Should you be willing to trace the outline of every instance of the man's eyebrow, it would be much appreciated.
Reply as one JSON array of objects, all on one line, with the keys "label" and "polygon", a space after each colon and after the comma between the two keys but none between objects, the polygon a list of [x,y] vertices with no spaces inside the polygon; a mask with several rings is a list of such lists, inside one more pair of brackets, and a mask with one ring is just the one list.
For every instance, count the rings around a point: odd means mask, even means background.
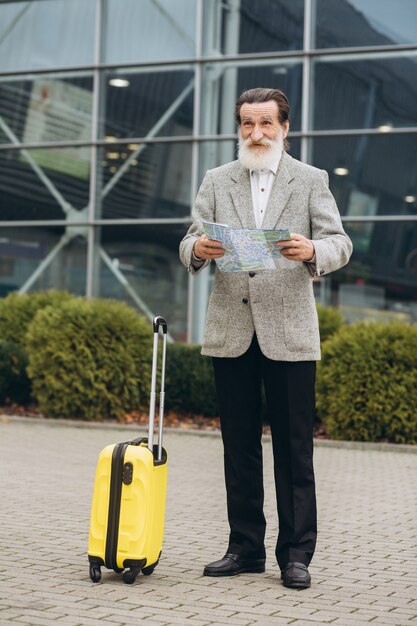
[{"label": "man's eyebrow", "polygon": [[[273,116],[269,114],[264,114],[266,115],[262,115],[261,118],[262,121],[265,120],[271,121],[273,118]],[[247,114],[246,115],[242,115],[242,121],[252,121],[253,117],[251,115]]]}]

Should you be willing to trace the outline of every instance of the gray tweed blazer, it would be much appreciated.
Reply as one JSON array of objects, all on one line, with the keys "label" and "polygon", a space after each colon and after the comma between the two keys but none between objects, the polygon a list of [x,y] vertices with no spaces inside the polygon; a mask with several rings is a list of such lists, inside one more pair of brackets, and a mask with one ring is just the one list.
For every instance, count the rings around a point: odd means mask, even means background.
[{"label": "gray tweed blazer", "polygon": [[[262,227],[268,229],[289,227],[290,232],[301,234],[313,240],[315,248],[315,263],[288,261],[281,269],[257,271],[253,277],[246,272],[220,272],[216,267],[214,287],[209,300],[202,354],[219,357],[237,357],[247,351],[255,331],[262,352],[270,359],[281,361],[304,361],[320,359],[320,339],[312,280],[315,275],[320,276],[336,270],[348,263],[352,250],[352,243],[344,231],[335,201],[328,187],[328,176],[326,172],[300,162],[284,152],[273,184]],[[207,172],[197,196],[193,210],[193,222],[180,245],[180,260],[192,274],[197,274],[210,264],[210,259],[198,266],[192,264],[192,250],[194,242],[203,232],[202,220],[225,223],[233,227],[255,228],[249,172],[235,161]]]}]

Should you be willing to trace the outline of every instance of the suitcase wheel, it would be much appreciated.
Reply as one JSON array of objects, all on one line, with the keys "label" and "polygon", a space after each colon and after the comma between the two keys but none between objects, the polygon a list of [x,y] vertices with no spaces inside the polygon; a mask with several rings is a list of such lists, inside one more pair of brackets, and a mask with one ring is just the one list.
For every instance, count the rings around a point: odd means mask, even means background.
[{"label": "suitcase wheel", "polygon": [[124,572],[122,576],[124,583],[129,584],[133,584],[135,581],[138,574],[140,573],[140,569],[131,568],[131,569],[124,571]]},{"label": "suitcase wheel", "polygon": [[142,573],[146,576],[148,576],[152,574],[158,562],[157,562],[152,565],[149,566],[142,569]]},{"label": "suitcase wheel", "polygon": [[101,569],[98,565],[90,564],[89,573],[91,581],[96,583],[100,581],[101,577]]}]

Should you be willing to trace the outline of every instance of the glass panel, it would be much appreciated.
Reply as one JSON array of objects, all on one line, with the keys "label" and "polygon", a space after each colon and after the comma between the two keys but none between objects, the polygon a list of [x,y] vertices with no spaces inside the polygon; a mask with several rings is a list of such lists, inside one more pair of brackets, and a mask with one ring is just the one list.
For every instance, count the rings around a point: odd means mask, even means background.
[{"label": "glass panel", "polygon": [[150,136],[188,135],[192,133],[193,121],[194,72],[192,66],[181,66],[174,71],[168,66],[151,69],[153,70],[123,69],[104,73],[105,89],[105,110],[104,135],[111,138]]},{"label": "glass panel", "polygon": [[417,73],[417,54],[404,53],[378,54],[360,57],[351,55],[347,57],[324,57],[316,62],[314,69],[315,86],[314,129],[365,128],[381,127],[388,130],[395,126],[417,126],[417,114],[415,84]]},{"label": "glass panel", "polygon": [[104,32],[103,61],[109,63],[115,63],[144,62],[156,60],[167,60],[195,57],[195,13],[197,3],[193,0],[140,0],[105,0],[104,7],[105,11]]},{"label": "glass panel", "polygon": [[205,0],[203,4],[204,8],[204,52],[208,55],[269,52],[302,49],[303,45],[303,30],[304,0],[255,0]]},{"label": "glass panel", "polygon": [[199,144],[199,185],[201,183],[207,170],[226,164],[236,159],[237,142],[233,140],[225,140],[221,141],[204,141]]},{"label": "glass panel", "polygon": [[12,79],[6,79],[0,82],[0,141],[7,143],[16,143],[16,139],[23,143],[34,143],[64,141],[90,141],[91,137],[92,94],[92,80],[90,76],[75,74],[62,74],[58,76],[54,75],[17,77]]},{"label": "glass panel", "polygon": [[143,313],[165,316],[170,334],[176,339],[185,341],[186,335],[188,287],[188,273],[179,261],[178,254],[179,244],[187,229],[185,224],[171,225],[136,226],[103,226],[97,236],[97,253],[100,259],[99,285],[96,291],[100,296],[125,300]]},{"label": "glass panel", "polygon": [[55,67],[86,65],[94,63],[94,40],[95,0],[53,0],[37,0],[30,2],[8,2],[0,4],[0,71],[9,71],[27,69],[39,69]]},{"label": "glass panel", "polygon": [[315,281],[316,296],[324,304],[338,306],[349,323],[362,318],[381,320],[396,319],[409,322],[417,322],[417,292],[415,287],[417,278],[417,222],[403,222],[353,223],[345,222],[344,226],[353,243],[354,250],[349,264],[338,271]]},{"label": "glass panel", "polygon": [[329,0],[315,0],[316,8],[316,48],[331,48],[354,46],[391,45],[409,43],[417,43],[417,3],[413,0],[345,0],[341,1]]},{"label": "glass panel", "polygon": [[[225,140],[221,141],[203,141],[200,143],[199,160],[199,183],[201,183],[207,170],[214,168],[232,161],[236,159],[236,155],[237,145],[235,141],[229,140]],[[296,159],[300,159],[300,142],[299,138],[292,138],[288,135],[288,139],[290,144],[289,154]]]},{"label": "glass panel", "polygon": [[32,220],[63,219],[67,216],[69,221],[87,220],[86,209],[89,199],[90,156],[91,151],[90,147],[74,148],[60,148],[21,150],[9,149],[0,151],[0,221],[9,220]]},{"label": "glass panel", "polygon": [[201,133],[210,135],[235,133],[236,129],[235,114],[235,104],[242,91],[266,85],[270,88],[275,88],[283,90],[289,99],[291,126],[292,130],[299,130],[301,122],[302,65],[299,61],[288,59],[282,62],[275,59],[270,61],[217,63],[204,64],[203,72]]},{"label": "glass panel", "polygon": [[397,135],[389,133],[378,135],[367,135],[324,138],[315,138],[313,142],[313,165],[328,171],[330,176],[330,185],[342,214],[354,216],[361,215],[399,215],[416,214],[417,180],[416,176],[417,166],[417,134]]},{"label": "glass panel", "polygon": [[168,218],[189,216],[190,212],[191,166],[191,143],[178,143],[110,145],[102,148],[100,154],[99,178],[102,182],[102,190],[98,194],[102,205],[98,212],[98,217],[105,219],[128,218]]},{"label": "glass panel", "polygon": [[39,291],[51,289],[67,290],[78,295],[84,295],[86,284],[86,237],[79,237],[67,238],[65,229],[61,227],[45,228],[0,228],[0,296],[4,298],[9,292],[24,288],[24,292],[31,291]]}]

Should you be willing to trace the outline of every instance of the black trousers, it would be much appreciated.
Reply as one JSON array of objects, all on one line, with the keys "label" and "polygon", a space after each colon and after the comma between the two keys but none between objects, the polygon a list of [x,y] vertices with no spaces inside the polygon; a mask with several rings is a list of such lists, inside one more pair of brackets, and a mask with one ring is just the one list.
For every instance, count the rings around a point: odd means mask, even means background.
[{"label": "black trousers", "polygon": [[309,565],[314,552],[317,532],[315,487],[313,464],[313,430],[315,407],[315,361],[291,362],[273,361],[262,355],[255,335],[246,354],[236,358],[213,358],[213,362],[220,413],[221,428],[224,447],[224,460],[228,515],[230,529],[229,552],[255,558],[265,558],[264,540],[266,523],[263,511],[264,498],[263,479],[261,393],[264,386],[273,445],[275,482],[279,525],[276,553],[278,563],[281,569],[290,561],[297,561]]}]

